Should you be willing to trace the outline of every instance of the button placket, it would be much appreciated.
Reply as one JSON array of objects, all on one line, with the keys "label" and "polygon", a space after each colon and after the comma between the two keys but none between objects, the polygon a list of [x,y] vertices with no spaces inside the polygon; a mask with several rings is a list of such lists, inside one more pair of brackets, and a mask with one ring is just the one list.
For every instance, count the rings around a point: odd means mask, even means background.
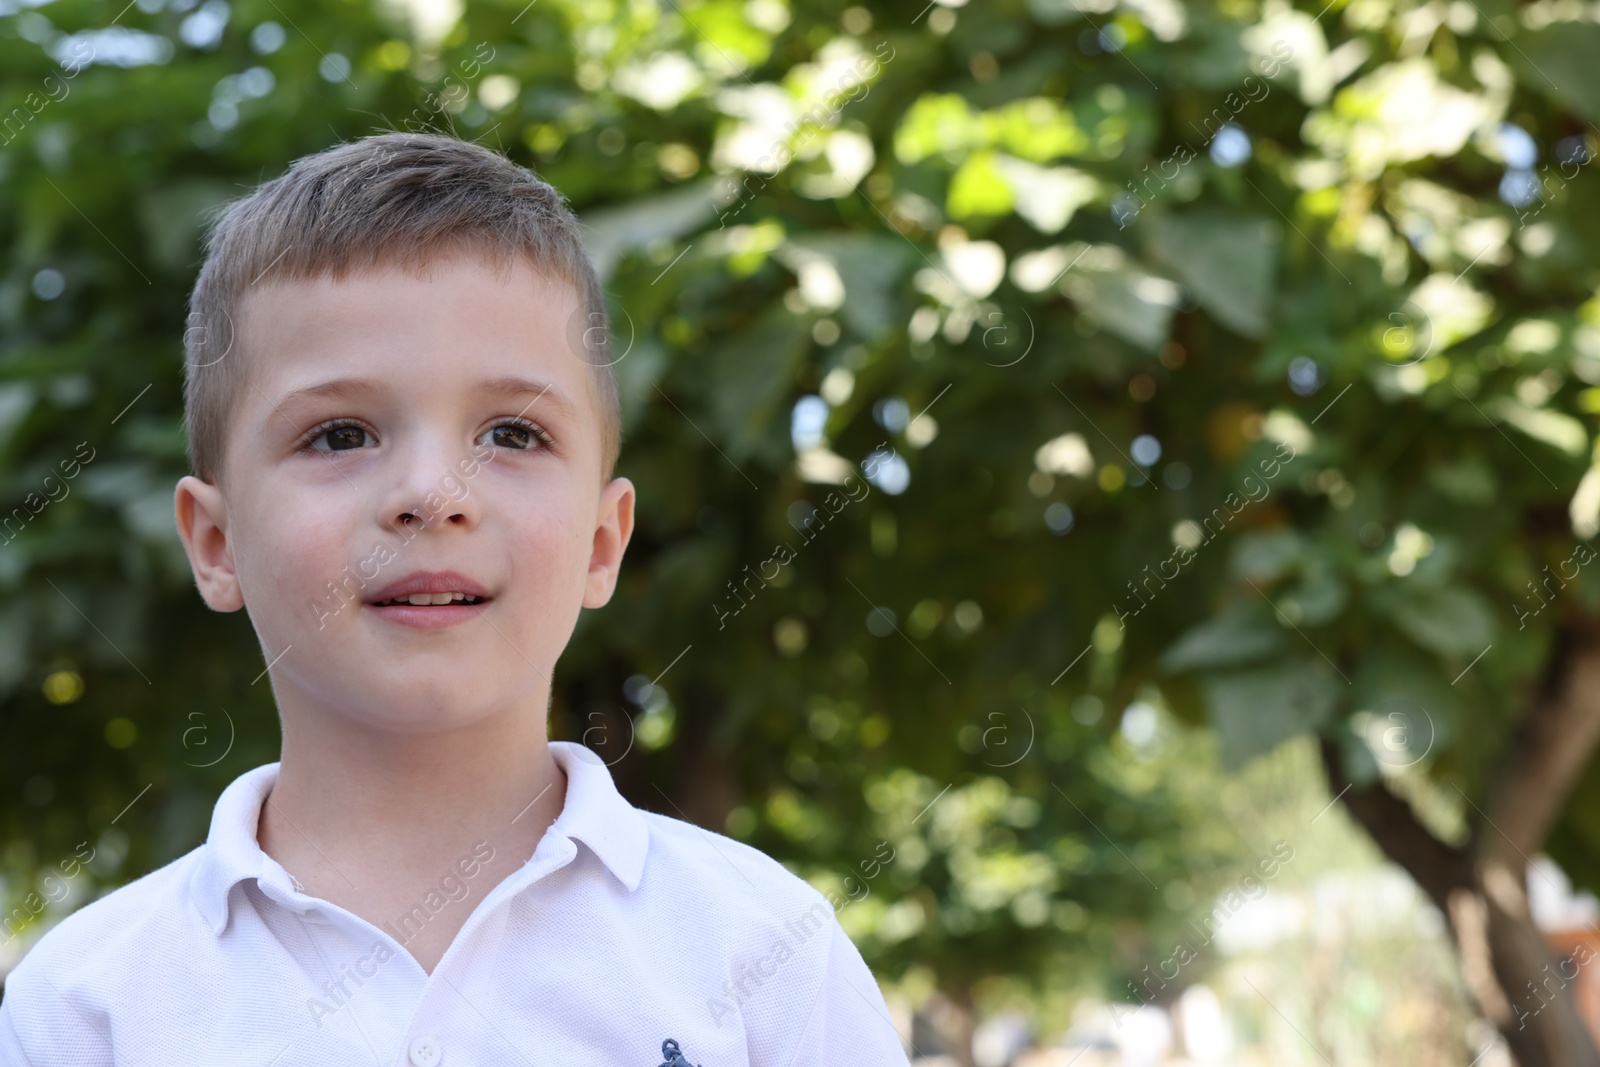
[{"label": "button placket", "polygon": [[[558,834],[559,840],[551,844],[553,851],[541,857],[538,853],[514,873],[492,889],[477,905],[427,979],[424,992],[415,1010],[419,1014],[424,1011],[430,994],[446,972],[456,966],[456,957],[469,950],[468,943],[481,936],[486,924],[506,922],[510,900],[547,876],[569,865],[577,856],[577,847],[570,839]],[[408,1062],[415,1067],[435,1067],[442,1062],[442,1044],[437,1037],[425,1036],[414,1039],[407,1049]],[[542,861],[530,870],[534,857]],[[461,990],[455,989],[456,996],[461,996]]]},{"label": "button placket", "polygon": [[541,856],[549,838],[543,839],[532,857],[492,889],[474,908],[428,978],[428,985],[431,989],[438,980],[435,976],[452,965],[455,957],[467,950],[464,946],[479,936],[483,925],[497,917],[503,923],[510,900],[523,893],[545,878],[566,867],[576,859],[578,851],[575,842],[558,832],[555,841],[549,846],[552,851]]}]

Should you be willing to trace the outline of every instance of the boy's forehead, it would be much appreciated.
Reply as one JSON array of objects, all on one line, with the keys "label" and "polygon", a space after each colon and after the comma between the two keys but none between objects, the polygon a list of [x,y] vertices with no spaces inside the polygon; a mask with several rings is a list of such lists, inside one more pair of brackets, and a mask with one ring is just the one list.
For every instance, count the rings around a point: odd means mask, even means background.
[{"label": "boy's forehead", "polygon": [[421,272],[395,268],[354,272],[341,277],[283,278],[250,289],[240,304],[242,350],[247,354],[247,392],[286,393],[309,384],[366,376],[397,387],[408,383],[451,390],[486,381],[520,378],[548,385],[553,402],[593,403],[592,367],[571,348],[569,323],[581,317],[580,299],[574,285],[549,277],[520,260],[501,267],[473,258],[456,256],[432,262]]},{"label": "boy's forehead", "polygon": [[575,285],[547,274],[518,258],[500,265],[479,256],[455,255],[439,257],[414,267],[398,264],[304,277],[267,276],[246,288],[240,303],[242,318],[251,319],[253,327],[335,330],[351,326],[403,331],[420,323],[438,323],[463,333],[511,329],[560,313],[564,321],[580,303]]}]

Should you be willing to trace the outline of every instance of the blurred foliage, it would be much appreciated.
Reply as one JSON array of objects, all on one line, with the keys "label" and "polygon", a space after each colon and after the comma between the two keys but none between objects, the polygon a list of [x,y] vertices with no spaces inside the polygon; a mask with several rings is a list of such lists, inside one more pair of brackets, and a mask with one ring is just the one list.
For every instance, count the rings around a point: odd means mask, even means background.
[{"label": "blurred foliage", "polygon": [[[1481,794],[1562,618],[1594,609],[1600,588],[1581,554],[1600,525],[1600,473],[1590,433],[1600,409],[1600,208],[1592,171],[1600,104],[1592,8],[1562,0],[1469,3],[1042,0],[852,6],[835,0],[474,2],[454,22],[353,2],[0,2],[0,475],[13,517],[0,553],[5,868],[12,898],[86,838],[103,842],[92,877],[115,884],[194,847],[221,786],[277,753],[273,713],[249,622],[205,611],[171,526],[171,484],[182,473],[180,334],[207,210],[326,145],[380,130],[440,128],[499,147],[562,189],[585,220],[612,298],[626,434],[620,470],[640,487],[639,525],[614,603],[584,617],[557,683],[555,732],[602,750],[634,802],[713,823],[839,888],[894,851],[841,916],[885,978],[920,962],[957,991],[996,975],[1071,970],[1114,991],[1164,950],[1166,926],[1208,907],[1228,868],[1272,844],[1233,835],[1207,803],[1217,775],[1306,732],[1337,738],[1362,781],[1389,769]],[[1563,862],[1595,885],[1596,801],[1588,799],[1560,831],[1581,843]],[[1128,747],[1167,713],[1195,727],[1147,758]]]}]

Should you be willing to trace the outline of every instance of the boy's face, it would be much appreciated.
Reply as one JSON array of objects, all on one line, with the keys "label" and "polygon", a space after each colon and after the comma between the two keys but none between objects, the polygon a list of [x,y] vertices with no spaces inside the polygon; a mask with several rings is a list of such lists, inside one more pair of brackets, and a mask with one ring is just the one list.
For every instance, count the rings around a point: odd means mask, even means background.
[{"label": "boy's face", "polygon": [[[431,264],[427,280],[397,270],[330,280],[261,285],[244,301],[239,332],[249,339],[248,366],[231,425],[221,489],[187,476],[177,489],[178,525],[202,595],[216,611],[247,609],[271,667],[281,709],[309,706],[369,727],[419,733],[448,729],[537,702],[542,715],[548,680],[583,608],[608,602],[633,524],[634,487],[622,477],[601,485],[601,428],[588,366],[566,341],[579,301],[572,285],[544,277],[520,260],[502,276],[471,257],[450,257]],[[486,596],[479,605],[383,607],[374,601],[417,572],[456,572],[446,585]],[[529,383],[519,392],[503,388],[512,379]]]}]

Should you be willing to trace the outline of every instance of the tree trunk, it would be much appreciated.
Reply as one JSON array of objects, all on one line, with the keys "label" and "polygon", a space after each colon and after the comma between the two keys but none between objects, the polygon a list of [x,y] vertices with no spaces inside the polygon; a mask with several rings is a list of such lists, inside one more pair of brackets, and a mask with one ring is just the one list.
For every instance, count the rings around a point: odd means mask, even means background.
[{"label": "tree trunk", "polygon": [[1453,889],[1448,907],[1465,973],[1471,957],[1469,986],[1482,1009],[1506,1039],[1519,1064],[1530,1067],[1600,1067],[1600,1054],[1578,1013],[1570,987],[1573,971],[1559,969],[1553,953],[1528,913],[1522,878],[1526,877],[1525,868],[1480,864],[1476,886]]},{"label": "tree trunk", "polygon": [[[1600,643],[1585,639],[1558,655],[1552,682],[1527,715],[1490,803],[1493,810],[1505,812],[1505,824],[1474,807],[1480,818],[1469,841],[1459,849],[1437,839],[1416,819],[1409,805],[1378,781],[1358,789],[1349,785],[1336,744],[1324,739],[1321,749],[1331,788],[1389,858],[1407,870],[1447,918],[1459,952],[1464,979],[1481,1012],[1499,1029],[1521,1067],[1600,1067],[1600,1053],[1578,1014],[1571,988],[1572,965],[1560,966],[1529,912],[1526,883],[1529,854],[1537,851],[1600,736]],[[1514,828],[1516,837],[1501,831],[1504,824]]]},{"label": "tree trunk", "polygon": [[1447,917],[1459,952],[1464,978],[1481,1011],[1499,1029],[1522,1067],[1600,1067],[1600,1052],[1578,1013],[1571,986],[1576,974],[1572,966],[1600,960],[1558,960],[1530,915],[1526,889],[1530,857],[1539,851],[1600,740],[1600,618],[1578,617],[1564,621],[1547,673],[1515,732],[1507,756],[1492,780],[1482,807],[1467,797],[1476,815],[1469,840],[1459,849],[1437,839],[1416,819],[1409,805],[1378,781],[1358,789],[1349,786],[1337,745],[1324,739],[1321,749],[1331,788],[1389,858],[1406,869]]}]

